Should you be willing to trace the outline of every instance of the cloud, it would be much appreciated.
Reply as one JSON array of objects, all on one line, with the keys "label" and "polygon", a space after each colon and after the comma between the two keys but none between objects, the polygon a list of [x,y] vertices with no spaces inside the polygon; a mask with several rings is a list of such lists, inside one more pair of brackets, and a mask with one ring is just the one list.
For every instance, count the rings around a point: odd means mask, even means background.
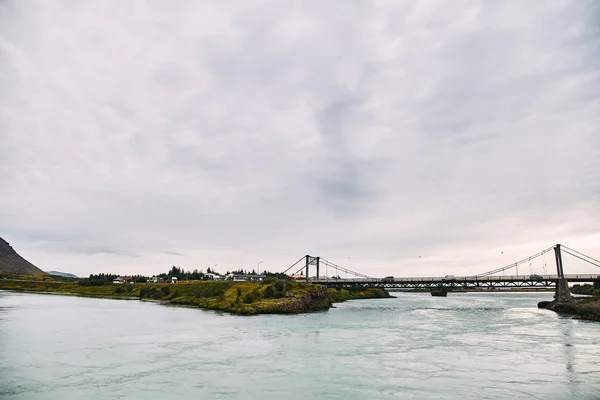
[{"label": "cloud", "polygon": [[559,242],[597,255],[600,220],[600,112],[599,6],[592,0],[566,3],[394,2],[304,2],[170,3],[133,1],[81,4],[57,0],[36,4],[14,1],[0,2],[0,216],[3,237],[33,255],[30,259],[45,269],[60,267],[81,275],[119,267],[121,272],[156,273],[176,263],[188,270],[217,262],[221,268],[248,267],[264,259],[263,269],[282,270],[305,253],[342,256],[344,266],[378,275],[473,273],[498,267],[500,249],[516,260]]}]

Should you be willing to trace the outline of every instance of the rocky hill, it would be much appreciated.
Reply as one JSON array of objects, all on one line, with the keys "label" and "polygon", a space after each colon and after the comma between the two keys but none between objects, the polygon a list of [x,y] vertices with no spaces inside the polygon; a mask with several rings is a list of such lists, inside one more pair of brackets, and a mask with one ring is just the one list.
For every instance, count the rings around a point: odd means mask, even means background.
[{"label": "rocky hill", "polygon": [[0,239],[0,272],[6,272],[19,274],[40,275],[46,274],[46,273],[29,262],[22,257],[10,246],[8,242],[1,238]]}]

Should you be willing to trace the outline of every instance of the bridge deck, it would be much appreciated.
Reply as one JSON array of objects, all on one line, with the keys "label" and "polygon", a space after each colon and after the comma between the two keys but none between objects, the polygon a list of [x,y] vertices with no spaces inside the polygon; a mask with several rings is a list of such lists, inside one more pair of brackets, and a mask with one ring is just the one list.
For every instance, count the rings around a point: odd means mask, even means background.
[{"label": "bridge deck", "polygon": [[[405,288],[424,288],[433,287],[441,285],[446,286],[481,287],[544,287],[555,286],[557,280],[559,279],[557,275],[541,275],[541,278],[533,279],[528,275],[512,275],[508,276],[486,276],[456,277],[453,279],[446,279],[439,277],[417,277],[393,278],[355,278],[351,279],[315,278],[308,279],[309,282],[331,286],[373,286]],[[580,274],[576,275],[564,275],[569,282],[594,282],[600,280],[600,275],[594,274]]]}]

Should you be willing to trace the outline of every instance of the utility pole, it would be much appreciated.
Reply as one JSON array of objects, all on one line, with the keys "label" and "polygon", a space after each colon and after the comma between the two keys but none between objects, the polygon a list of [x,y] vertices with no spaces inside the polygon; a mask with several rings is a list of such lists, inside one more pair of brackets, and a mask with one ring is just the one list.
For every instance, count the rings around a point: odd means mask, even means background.
[{"label": "utility pole", "polygon": [[257,274],[260,275],[260,271],[259,267],[260,265],[263,261],[262,260],[258,262],[257,265]]}]

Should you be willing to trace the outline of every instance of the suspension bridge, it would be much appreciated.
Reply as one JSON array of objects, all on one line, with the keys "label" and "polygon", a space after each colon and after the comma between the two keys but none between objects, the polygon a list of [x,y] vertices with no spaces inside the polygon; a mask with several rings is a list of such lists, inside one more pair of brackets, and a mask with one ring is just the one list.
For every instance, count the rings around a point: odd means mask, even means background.
[{"label": "suspension bridge", "polygon": [[[563,266],[563,252],[600,269],[600,261],[561,244],[558,244],[521,260],[497,269],[470,276],[420,277],[393,277],[377,278],[342,267],[321,257],[305,255],[283,272],[286,273],[292,271],[291,276],[301,280],[331,287],[345,287],[368,286],[382,287],[392,289],[422,289],[444,287],[458,289],[489,289],[512,288],[556,288],[556,292],[561,298],[568,295],[568,282],[593,283],[595,288],[600,289],[600,270],[595,274],[565,274]],[[541,257],[552,251],[556,265],[556,274],[533,274],[519,275],[518,266],[525,264],[531,265],[532,261]],[[513,269],[517,274],[506,275],[507,270],[512,273]]]}]

